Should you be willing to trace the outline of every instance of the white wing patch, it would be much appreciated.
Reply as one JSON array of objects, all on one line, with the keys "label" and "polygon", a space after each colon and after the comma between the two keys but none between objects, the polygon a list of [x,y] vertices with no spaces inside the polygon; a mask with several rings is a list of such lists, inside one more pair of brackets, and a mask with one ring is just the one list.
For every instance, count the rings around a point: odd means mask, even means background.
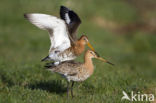
[{"label": "white wing patch", "polygon": [[[36,26],[41,29],[48,30],[51,42],[51,44],[49,52],[53,52],[53,50],[56,50],[63,51],[71,46],[70,41],[69,39],[66,25],[64,21],[54,16],[49,15],[45,14],[34,13],[32,14],[25,14],[25,16],[30,22]],[[69,16],[68,17],[69,19]]]},{"label": "white wing patch", "polygon": [[65,13],[66,22],[68,25],[71,21],[69,17],[68,13]]}]

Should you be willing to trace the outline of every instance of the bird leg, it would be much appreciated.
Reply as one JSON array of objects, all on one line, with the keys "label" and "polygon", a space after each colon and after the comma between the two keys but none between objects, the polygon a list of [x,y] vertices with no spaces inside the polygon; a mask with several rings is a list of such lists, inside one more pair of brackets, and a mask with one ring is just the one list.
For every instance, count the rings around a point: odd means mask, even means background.
[{"label": "bird leg", "polygon": [[72,81],[71,89],[71,93],[72,99],[74,97],[73,92],[74,81]]},{"label": "bird leg", "polygon": [[69,96],[69,86],[70,82],[68,80],[67,82],[67,99]]}]

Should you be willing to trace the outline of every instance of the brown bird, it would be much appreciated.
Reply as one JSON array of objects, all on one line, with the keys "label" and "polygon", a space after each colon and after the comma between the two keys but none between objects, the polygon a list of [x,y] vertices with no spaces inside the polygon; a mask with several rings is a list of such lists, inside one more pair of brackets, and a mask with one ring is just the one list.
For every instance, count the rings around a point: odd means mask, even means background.
[{"label": "brown bird", "polygon": [[94,49],[89,42],[88,37],[83,35],[79,38],[81,39],[77,39],[77,32],[76,34],[77,29],[81,23],[81,21],[77,14],[73,11],[63,6],[61,6],[60,11],[60,17],[62,18],[58,18],[54,16],[45,14],[35,13],[26,14],[23,16],[33,24],[41,29],[46,30],[49,32],[49,33],[51,44],[49,51],[49,55],[43,59],[41,60],[43,61],[50,60],[56,62],[53,64],[57,64],[57,65],[61,62],[71,60],[73,60],[78,56],[85,50],[85,45],[87,44],[93,51]]},{"label": "brown bird", "polygon": [[55,72],[62,75],[62,76],[66,78],[67,82],[67,97],[69,94],[69,87],[70,81],[72,81],[71,90],[71,94],[73,98],[73,93],[72,89],[74,85],[74,82],[78,82],[86,80],[86,79],[92,75],[94,70],[94,66],[92,62],[92,58],[95,58],[103,61],[104,62],[111,64],[110,62],[100,57],[99,56],[98,54],[91,50],[89,50],[85,53],[84,62],[85,63],[81,63],[72,61],[68,61],[60,63],[58,66],[46,66],[48,70],[52,71],[50,72]]}]

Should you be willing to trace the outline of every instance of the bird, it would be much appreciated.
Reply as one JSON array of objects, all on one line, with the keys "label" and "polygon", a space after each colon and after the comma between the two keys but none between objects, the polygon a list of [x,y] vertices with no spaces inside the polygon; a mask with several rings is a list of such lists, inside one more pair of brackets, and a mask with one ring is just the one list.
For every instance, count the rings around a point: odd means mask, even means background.
[{"label": "bird", "polygon": [[[72,89],[73,91],[74,82],[80,82],[85,80],[91,76],[93,74],[94,70],[94,66],[92,62],[92,58],[94,58],[98,59],[102,61],[113,65],[112,63],[106,60],[101,57],[95,52],[91,50],[87,50],[84,57],[84,63],[82,63],[74,61],[66,61],[61,63],[57,66],[52,65],[48,66],[50,65],[45,66],[48,71],[49,69],[49,71],[57,73],[63,76],[67,81],[67,97],[70,97],[68,96],[69,94],[69,90],[70,88],[71,90],[71,95],[72,97],[74,96],[73,93]],[[72,88],[68,87],[70,86],[70,82],[72,82],[71,87]]]},{"label": "bird", "polygon": [[81,21],[77,14],[73,11],[63,6],[61,6],[60,9],[60,14],[61,18],[58,18],[58,17],[46,14],[36,13],[28,13],[24,14],[24,17],[30,22],[39,28],[45,30],[47,30],[49,33],[51,44],[49,51],[49,55],[42,59],[41,61],[53,61],[55,65],[57,65],[62,62],[65,61],[73,60],[78,56],[83,53],[83,52],[85,49],[85,45],[87,44],[89,48],[93,50],[94,52],[94,49],[92,45],[90,43],[87,36],[83,35],[78,39],[77,40],[77,35],[76,31]]}]

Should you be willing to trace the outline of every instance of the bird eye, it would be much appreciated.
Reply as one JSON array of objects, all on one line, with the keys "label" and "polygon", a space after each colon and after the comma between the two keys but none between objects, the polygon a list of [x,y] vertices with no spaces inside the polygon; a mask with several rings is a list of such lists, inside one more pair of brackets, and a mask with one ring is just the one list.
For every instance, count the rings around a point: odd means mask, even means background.
[{"label": "bird eye", "polygon": [[94,55],[94,54],[91,50],[90,53]]}]

